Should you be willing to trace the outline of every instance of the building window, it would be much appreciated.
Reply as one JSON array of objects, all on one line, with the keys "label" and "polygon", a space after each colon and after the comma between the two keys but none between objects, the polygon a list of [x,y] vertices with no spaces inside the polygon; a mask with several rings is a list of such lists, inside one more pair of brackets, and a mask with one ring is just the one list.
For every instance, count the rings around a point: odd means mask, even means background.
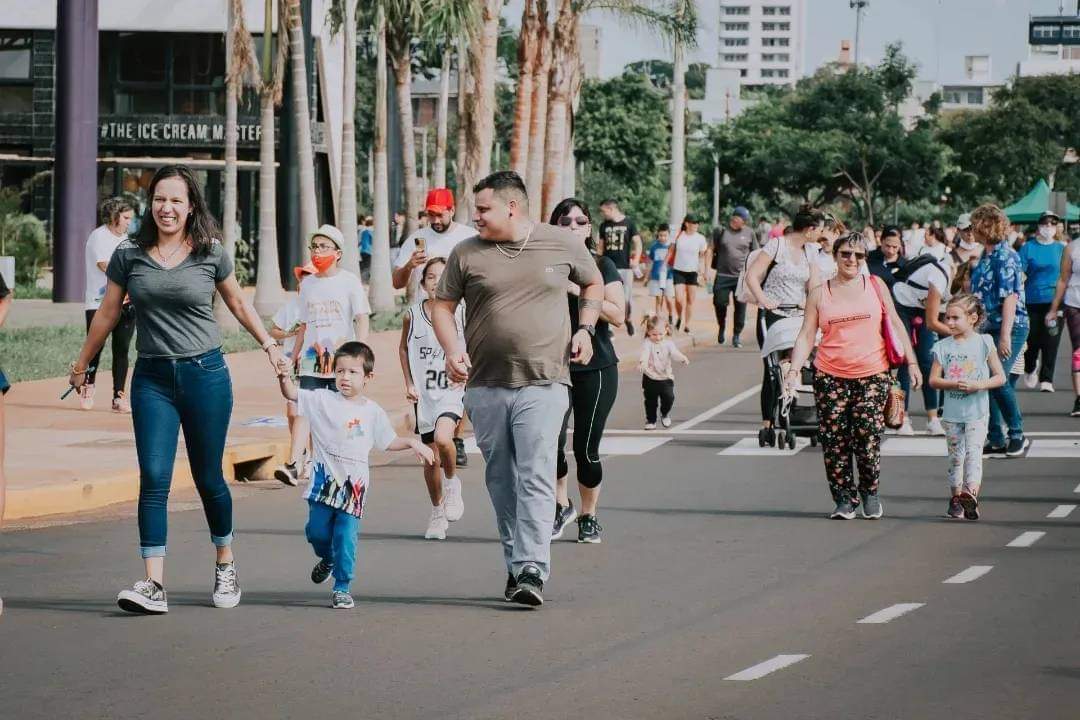
[{"label": "building window", "polygon": [[224,115],[225,54],[223,37],[215,34],[171,34],[117,32],[101,34],[99,105],[101,114],[141,115]]},{"label": "building window", "polygon": [[791,6],[765,6],[761,9],[764,16],[791,16]]},{"label": "building window", "polygon": [[730,63],[734,63],[747,62],[749,56],[745,53],[738,53],[736,54],[724,54],[723,58],[725,62]]},{"label": "building window", "polygon": [[1061,27],[1057,25],[1032,25],[1032,38],[1040,40],[1052,40],[1060,38]]},{"label": "building window", "polygon": [[766,32],[779,31],[790,31],[790,22],[762,22],[762,30]]},{"label": "building window", "polygon": [[961,104],[961,94],[958,90],[946,89],[943,92],[943,102],[946,104],[950,104],[954,105]]},{"label": "building window", "polygon": [[1080,40],[1080,25],[1064,25],[1062,28],[1062,40]]},{"label": "building window", "polygon": [[973,105],[982,105],[984,101],[984,93],[982,88],[968,90],[966,94],[967,98],[967,103]]},{"label": "building window", "polygon": [[742,16],[749,15],[750,11],[749,6],[724,6],[723,11],[725,16]]},{"label": "building window", "polygon": [[788,47],[790,44],[790,38],[762,38],[762,47]]},{"label": "building window", "polygon": [[749,38],[725,38],[724,43],[725,47],[744,47],[749,45]]},{"label": "building window", "polygon": [[740,77],[744,78],[748,76],[748,71],[746,68],[742,68],[741,70],[740,68]]},{"label": "building window", "polygon": [[33,105],[32,56],[32,34],[28,31],[0,31],[0,113],[32,113]]},{"label": "building window", "polygon": [[727,32],[745,32],[749,30],[749,23],[745,22],[737,22],[733,23],[724,23],[724,30]]},{"label": "building window", "polygon": [[761,58],[762,62],[790,62],[790,53],[762,53]]}]

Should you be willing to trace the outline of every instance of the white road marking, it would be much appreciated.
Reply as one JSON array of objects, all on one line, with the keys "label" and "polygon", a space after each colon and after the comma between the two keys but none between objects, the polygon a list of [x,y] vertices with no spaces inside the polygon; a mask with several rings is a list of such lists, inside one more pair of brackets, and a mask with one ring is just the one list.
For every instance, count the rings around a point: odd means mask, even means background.
[{"label": "white road marking", "polygon": [[656,430],[648,431],[641,429],[605,429],[604,435],[663,436],[742,436],[747,437],[752,436],[756,437],[758,428],[750,428],[739,430],[735,429],[725,430],[698,430],[694,429],[678,431],[674,429],[664,429],[660,426]]},{"label": "white road marking", "polygon": [[792,456],[809,446],[809,439],[797,436],[795,449],[788,449],[786,445],[783,449],[768,447],[760,447],[759,442],[756,438],[744,438],[716,454],[723,456]]},{"label": "white road marking", "polygon": [[1012,541],[1008,543],[1006,547],[1024,548],[1032,546],[1036,542],[1043,537],[1047,533],[1040,531],[1027,531],[1022,533]]},{"label": "white road marking", "polygon": [[1080,493],[1080,484],[1078,484],[1074,489],[1073,493]]},{"label": "white road marking", "polygon": [[947,447],[944,437],[903,437],[889,436],[884,439],[881,449],[881,456],[886,457],[943,457],[947,456]]},{"label": "white road marking", "polygon": [[[671,440],[671,437],[643,435],[638,437],[629,437],[625,436],[608,438],[604,437],[601,441],[599,451],[601,455],[641,455],[663,445]],[[470,454],[481,454],[476,442],[475,437],[467,437],[465,441],[465,451]]]},{"label": "white road marking", "polygon": [[1041,439],[1037,441],[1033,441],[1027,455],[1028,458],[1061,458],[1080,457],[1080,440],[1072,440],[1064,439],[1060,440],[1050,439]]},{"label": "white road marking", "polygon": [[724,679],[730,681],[750,681],[759,679],[776,671],[790,666],[811,656],[807,654],[790,654],[788,655],[780,655],[727,677]]},{"label": "white road marking", "polygon": [[705,421],[706,421],[719,414],[758,394],[761,388],[760,383],[745,390],[714,407],[674,427],[673,430],[677,432],[688,430]]},{"label": "white road marking", "polygon": [[1078,506],[1074,504],[1060,504],[1047,515],[1047,518],[1054,519],[1059,519],[1068,517]]},{"label": "white road marking", "polygon": [[864,618],[858,621],[857,624],[882,624],[887,623],[901,616],[924,606],[924,603],[899,603],[883,609]]},{"label": "white road marking", "polygon": [[963,584],[971,582],[985,575],[990,572],[993,566],[986,566],[977,565],[971,566],[957,574],[943,581],[943,584]]}]

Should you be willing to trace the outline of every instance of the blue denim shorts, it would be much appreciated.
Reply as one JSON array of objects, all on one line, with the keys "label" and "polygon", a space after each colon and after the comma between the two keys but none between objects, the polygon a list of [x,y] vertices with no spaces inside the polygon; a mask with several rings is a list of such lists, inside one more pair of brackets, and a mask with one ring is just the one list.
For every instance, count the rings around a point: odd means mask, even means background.
[{"label": "blue denim shorts", "polygon": [[2,368],[0,368],[0,394],[6,394],[11,386]]}]

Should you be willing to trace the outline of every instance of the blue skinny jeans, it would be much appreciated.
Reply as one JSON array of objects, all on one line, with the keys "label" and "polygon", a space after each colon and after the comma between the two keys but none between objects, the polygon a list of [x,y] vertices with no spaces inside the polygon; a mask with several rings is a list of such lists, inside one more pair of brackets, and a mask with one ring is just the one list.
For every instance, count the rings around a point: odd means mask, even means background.
[{"label": "blue skinny jeans", "polygon": [[[919,368],[923,378],[921,389],[926,412],[936,410],[941,406],[939,390],[931,388],[928,381],[932,364],[932,348],[939,338],[925,323],[925,311],[920,308],[913,308],[898,304],[896,306],[897,313],[903,323],[909,338],[912,342]],[[910,405],[911,377],[906,363],[897,373],[901,386],[905,393],[905,409]]]},{"label": "blue skinny jeans", "polygon": [[309,517],[305,529],[306,537],[318,557],[332,565],[333,591],[348,592],[354,576],[355,556],[361,522],[360,518],[322,503],[309,500]]},{"label": "blue skinny jeans", "polygon": [[[1017,361],[1023,362],[1020,352],[1026,341],[1029,330],[1026,326],[1018,328],[1014,325],[1011,335],[1011,354],[1009,359],[1002,362],[1008,381],[1002,386],[989,391],[990,420],[987,441],[993,447],[1006,446],[1005,427],[1008,432],[1008,440],[1020,439],[1024,437],[1022,415],[1015,391],[1015,386],[1018,376],[1009,371]],[[995,348],[1001,337],[1001,327],[989,327],[982,330],[994,339]]]}]

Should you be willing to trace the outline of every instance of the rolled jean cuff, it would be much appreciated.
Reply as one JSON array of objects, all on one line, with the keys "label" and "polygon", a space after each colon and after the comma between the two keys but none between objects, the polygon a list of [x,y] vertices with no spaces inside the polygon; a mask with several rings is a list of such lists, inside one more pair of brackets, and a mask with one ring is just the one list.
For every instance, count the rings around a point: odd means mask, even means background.
[{"label": "rolled jean cuff", "polygon": [[231,545],[233,540],[233,534],[231,533],[226,536],[222,537],[211,535],[211,540],[213,544],[217,547],[227,547]]},{"label": "rolled jean cuff", "polygon": [[166,548],[165,544],[160,546],[140,546],[140,553],[142,558],[163,557],[166,555]]}]

